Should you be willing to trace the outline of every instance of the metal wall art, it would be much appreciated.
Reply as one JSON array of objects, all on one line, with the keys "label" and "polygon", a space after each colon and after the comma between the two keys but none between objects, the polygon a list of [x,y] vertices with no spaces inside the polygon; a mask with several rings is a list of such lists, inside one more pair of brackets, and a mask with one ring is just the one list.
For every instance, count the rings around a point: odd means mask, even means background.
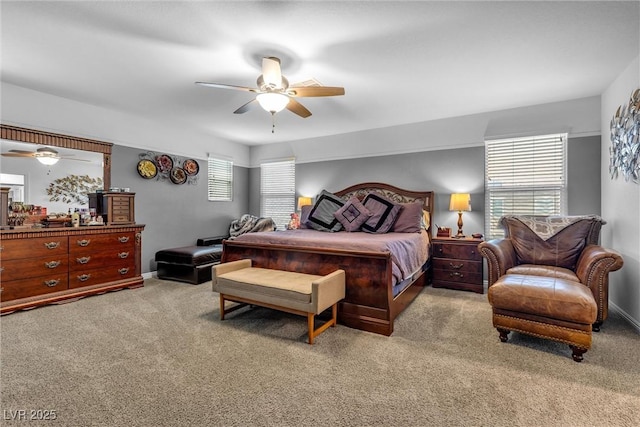
[{"label": "metal wall art", "polygon": [[640,89],[636,89],[632,94],[628,104],[623,106],[619,106],[610,123],[611,139],[612,144],[610,148],[610,161],[609,170],[611,179],[617,178],[620,173],[626,181],[630,180],[636,183],[640,183]]},{"label": "metal wall art", "polygon": [[199,165],[197,161],[193,159],[184,159],[180,157],[163,154],[159,154],[152,152],[140,153],[137,168],[138,173],[141,177],[146,179],[167,180],[175,184],[180,185],[185,183],[194,184],[197,182],[197,176],[199,172]]}]

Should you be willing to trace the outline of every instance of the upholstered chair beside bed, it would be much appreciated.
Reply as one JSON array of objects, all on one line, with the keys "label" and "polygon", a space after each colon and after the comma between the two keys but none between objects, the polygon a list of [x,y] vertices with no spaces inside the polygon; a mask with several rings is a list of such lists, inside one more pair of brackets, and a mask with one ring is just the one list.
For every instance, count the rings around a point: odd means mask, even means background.
[{"label": "upholstered chair beside bed", "polygon": [[486,258],[488,267],[488,296],[493,312],[493,325],[498,329],[502,342],[507,341],[509,332],[514,331],[563,342],[572,347],[574,360],[581,361],[583,353],[591,347],[592,331],[598,331],[608,314],[608,274],[623,267],[623,259],[615,250],[603,248],[599,244],[600,228],[606,223],[598,216],[552,217],[523,216],[504,216],[500,221],[505,231],[505,238],[480,243],[478,247],[481,254]]}]

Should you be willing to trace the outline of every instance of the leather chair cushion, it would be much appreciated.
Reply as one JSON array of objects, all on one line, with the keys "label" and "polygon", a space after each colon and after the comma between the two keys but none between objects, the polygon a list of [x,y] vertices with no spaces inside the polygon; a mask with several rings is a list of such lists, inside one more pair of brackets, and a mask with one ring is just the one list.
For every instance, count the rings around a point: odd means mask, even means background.
[{"label": "leather chair cushion", "polygon": [[535,276],[542,276],[560,278],[566,280],[580,282],[580,281],[575,272],[565,268],[543,265],[523,264],[511,268],[505,273],[510,274],[517,274]]},{"label": "leather chair cushion", "polygon": [[524,223],[515,218],[503,218],[502,224],[505,228],[506,234],[511,239],[519,264],[539,264],[555,266],[575,270],[578,258],[586,244],[592,229],[592,220],[588,219],[580,220],[568,226],[547,240],[543,240]]},{"label": "leather chair cushion", "polygon": [[595,322],[597,317],[597,306],[594,298],[589,288],[578,282],[556,278],[513,274],[508,274],[503,276],[488,289],[488,298],[492,307],[515,312],[519,312],[572,322],[586,324],[591,324]]}]

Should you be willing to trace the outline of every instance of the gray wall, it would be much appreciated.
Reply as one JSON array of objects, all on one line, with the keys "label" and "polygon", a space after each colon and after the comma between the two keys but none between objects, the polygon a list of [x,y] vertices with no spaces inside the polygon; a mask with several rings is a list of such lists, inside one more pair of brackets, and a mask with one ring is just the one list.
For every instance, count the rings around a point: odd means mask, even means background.
[{"label": "gray wall", "polygon": [[572,215],[591,214],[600,215],[601,211],[600,200],[601,196],[600,173],[601,150],[600,149],[600,136],[590,136],[592,137],[573,138],[569,139],[568,146],[568,174],[567,178],[568,192],[568,213]]},{"label": "gray wall", "polygon": [[136,168],[142,150],[114,145],[112,159],[112,187],[129,187],[135,194],[135,214],[137,224],[146,224],[142,241],[142,273],[156,270],[154,258],[157,251],[166,248],[195,245],[197,238],[227,234],[230,222],[248,211],[248,168],[234,167],[234,194],[232,202],[207,202],[207,159],[195,159],[201,164],[197,184],[174,185],[170,181],[146,180],[138,175]]},{"label": "gray wall", "polygon": [[[432,223],[457,229],[457,213],[448,211],[450,193],[467,192],[471,194],[472,211],[463,213],[464,233],[469,234],[477,232],[484,234],[484,146],[475,147],[339,160],[296,164],[296,187],[298,195],[313,197],[323,189],[336,191],[357,183],[373,181],[386,183],[410,190],[432,190],[436,192],[434,217]],[[569,138],[568,147],[568,214],[600,214],[600,187],[599,183],[600,139],[596,137]],[[252,168],[250,172],[250,212],[259,215],[259,204],[260,168]]]}]

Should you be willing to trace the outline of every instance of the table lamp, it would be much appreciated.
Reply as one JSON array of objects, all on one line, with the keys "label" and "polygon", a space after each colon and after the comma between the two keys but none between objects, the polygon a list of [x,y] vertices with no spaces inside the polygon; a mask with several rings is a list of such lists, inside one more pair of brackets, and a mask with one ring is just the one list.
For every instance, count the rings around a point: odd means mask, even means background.
[{"label": "table lamp", "polygon": [[462,227],[463,227],[462,212],[465,211],[471,211],[470,200],[470,194],[464,193],[454,193],[451,194],[449,210],[452,211],[458,211],[458,233],[453,237],[457,238],[461,238],[465,237]]},{"label": "table lamp", "polygon": [[310,197],[306,197],[300,196],[302,197],[298,197],[297,209],[300,211],[302,207],[303,206],[312,204],[312,200]]}]

